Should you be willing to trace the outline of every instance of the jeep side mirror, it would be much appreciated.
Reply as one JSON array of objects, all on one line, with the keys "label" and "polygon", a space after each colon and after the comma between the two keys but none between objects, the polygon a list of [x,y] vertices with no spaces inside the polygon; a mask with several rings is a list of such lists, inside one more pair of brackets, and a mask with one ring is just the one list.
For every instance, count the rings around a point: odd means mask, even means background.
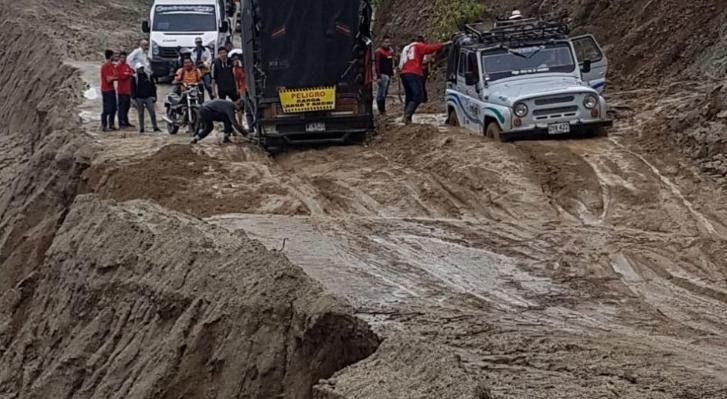
[{"label": "jeep side mirror", "polygon": [[228,21],[223,21],[221,24],[220,29],[219,27],[219,32],[225,32],[229,31],[229,25]]},{"label": "jeep side mirror", "polygon": [[142,24],[142,32],[144,33],[148,33],[150,32],[150,28],[149,21],[143,21]]},{"label": "jeep side mirror", "polygon": [[466,85],[476,85],[479,81],[477,73],[473,71],[467,71],[465,74],[465,81]]},{"label": "jeep side mirror", "polygon": [[588,73],[591,72],[592,62],[589,60],[585,60],[582,65],[581,67],[581,71],[584,73]]}]

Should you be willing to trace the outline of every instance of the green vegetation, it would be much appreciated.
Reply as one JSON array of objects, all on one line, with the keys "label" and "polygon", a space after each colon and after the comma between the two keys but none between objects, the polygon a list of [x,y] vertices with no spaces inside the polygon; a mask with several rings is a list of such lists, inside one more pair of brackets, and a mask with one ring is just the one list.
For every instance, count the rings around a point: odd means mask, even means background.
[{"label": "green vegetation", "polygon": [[485,7],[481,0],[434,0],[434,4],[435,18],[433,28],[433,32],[437,39],[445,40],[449,38],[461,22],[474,22],[481,18],[485,10]]}]

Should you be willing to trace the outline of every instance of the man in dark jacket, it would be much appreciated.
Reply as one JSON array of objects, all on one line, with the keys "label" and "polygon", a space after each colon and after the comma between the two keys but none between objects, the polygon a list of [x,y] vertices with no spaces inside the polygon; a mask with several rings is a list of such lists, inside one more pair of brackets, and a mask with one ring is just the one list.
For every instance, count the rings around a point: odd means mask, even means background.
[{"label": "man in dark jacket", "polygon": [[220,48],[218,52],[218,58],[213,62],[212,69],[212,73],[213,85],[216,86],[217,93],[216,97],[219,99],[224,99],[228,98],[233,101],[239,100],[238,90],[234,73],[234,67],[232,61],[227,57],[228,51],[224,48]]},{"label": "man in dark jacket", "polygon": [[224,126],[224,143],[230,142],[229,136],[232,132],[233,126],[241,135],[248,135],[244,128],[237,120],[235,113],[243,109],[243,104],[240,99],[234,102],[221,99],[216,99],[203,104],[199,109],[199,129],[193,139],[192,144],[197,143],[211,133],[214,127],[214,122],[222,122]]},{"label": "man in dark jacket", "polygon": [[137,109],[139,124],[139,132],[144,134],[144,110],[148,110],[154,132],[160,132],[157,123],[155,109],[155,105],[157,97],[157,87],[146,71],[143,63],[138,63],[135,67],[136,73],[131,88],[131,95]]},{"label": "man in dark jacket", "polygon": [[387,35],[383,37],[382,46],[375,51],[375,64],[376,76],[378,84],[377,100],[377,108],[382,115],[386,113],[386,100],[389,88],[394,72],[394,55],[390,37]]}]

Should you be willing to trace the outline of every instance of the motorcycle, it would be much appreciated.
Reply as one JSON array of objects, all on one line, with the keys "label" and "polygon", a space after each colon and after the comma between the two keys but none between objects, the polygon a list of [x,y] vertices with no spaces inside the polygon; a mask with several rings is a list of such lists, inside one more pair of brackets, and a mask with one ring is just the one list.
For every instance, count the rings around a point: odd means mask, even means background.
[{"label": "motorcycle", "polygon": [[203,101],[203,86],[200,84],[192,86],[182,86],[183,89],[180,94],[173,92],[168,95],[165,101],[166,114],[164,119],[167,125],[168,134],[173,135],[177,134],[180,128],[187,127],[189,135],[194,135],[198,126],[199,116],[199,108]]}]

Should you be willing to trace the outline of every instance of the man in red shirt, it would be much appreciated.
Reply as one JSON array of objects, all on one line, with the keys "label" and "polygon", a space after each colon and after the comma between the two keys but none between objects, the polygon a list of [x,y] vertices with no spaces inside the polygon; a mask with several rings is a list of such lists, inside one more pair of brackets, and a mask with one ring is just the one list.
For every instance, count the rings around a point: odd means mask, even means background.
[{"label": "man in red shirt", "polygon": [[394,72],[394,53],[391,44],[390,36],[387,35],[383,37],[382,46],[377,49],[375,53],[375,67],[378,86],[377,95],[377,106],[379,111],[382,115],[386,113],[386,100],[389,88]]},{"label": "man in red shirt", "polygon": [[115,115],[117,110],[117,97],[114,85],[118,78],[115,66],[114,67],[115,56],[113,50],[105,50],[105,62],[102,66],[100,75],[103,106],[103,110],[101,116],[102,130],[105,132],[109,130],[117,130],[114,126]]},{"label": "man in red shirt", "polygon": [[128,64],[126,60],[127,54],[123,51],[119,53],[119,62],[116,67],[117,76],[118,112],[119,128],[134,128],[134,126],[129,123],[128,115],[131,105],[131,91],[132,79],[134,75],[134,71]]},{"label": "man in red shirt", "polygon": [[424,57],[430,54],[434,54],[443,49],[448,43],[442,43],[428,44],[424,43],[421,36],[403,49],[400,61],[401,79],[406,95],[405,105],[404,124],[411,124],[413,115],[418,107],[424,101],[424,78],[425,74],[423,67]]}]

